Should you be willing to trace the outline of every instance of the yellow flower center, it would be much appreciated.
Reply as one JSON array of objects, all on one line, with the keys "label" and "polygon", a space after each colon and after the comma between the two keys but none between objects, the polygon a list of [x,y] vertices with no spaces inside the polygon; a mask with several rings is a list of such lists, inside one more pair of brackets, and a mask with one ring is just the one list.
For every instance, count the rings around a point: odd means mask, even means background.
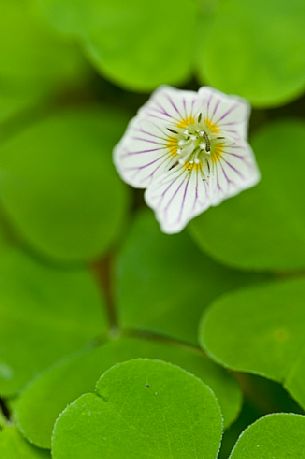
[{"label": "yellow flower center", "polygon": [[167,140],[166,147],[168,148],[170,155],[176,158],[178,163],[182,165],[187,171],[200,170],[207,165],[208,169],[211,163],[215,163],[219,161],[222,155],[223,149],[225,142],[225,138],[220,135],[220,127],[208,117],[204,117],[201,113],[196,117],[190,115],[179,120],[172,128],[168,128],[169,133]]}]

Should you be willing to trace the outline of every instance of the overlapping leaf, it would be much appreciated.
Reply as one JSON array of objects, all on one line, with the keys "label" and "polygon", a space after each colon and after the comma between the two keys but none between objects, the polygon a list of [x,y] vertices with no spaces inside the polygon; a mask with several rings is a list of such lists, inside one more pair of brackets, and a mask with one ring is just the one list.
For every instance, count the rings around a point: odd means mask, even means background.
[{"label": "overlapping leaf", "polygon": [[15,416],[19,427],[22,432],[32,443],[44,447],[50,447],[51,435],[54,423],[57,417],[64,408],[82,394],[93,390],[97,380],[102,373],[118,362],[134,358],[156,358],[171,362],[198,376],[213,389],[219,401],[224,420],[224,424],[226,428],[236,417],[240,408],[241,396],[238,385],[230,375],[212,362],[199,352],[191,348],[133,338],[122,338],[94,349],[85,351],[65,359],[45,372],[30,384],[21,395],[15,408]]},{"label": "overlapping leaf", "polygon": [[[221,434],[221,419],[216,400],[211,390],[195,377],[170,364],[156,360],[145,360],[137,359],[118,364],[103,374],[98,382],[95,393],[84,394],[65,409],[56,422],[53,434],[52,458],[57,459],[82,458],[89,454],[91,459],[102,457],[117,458],[126,457],[130,459],[139,457],[148,458],[152,457],[163,459],[168,457],[179,458],[199,457],[210,458],[217,458]],[[243,432],[235,445],[230,458],[235,459],[266,459],[294,457],[304,458],[305,416],[284,413],[265,416],[251,425]]]},{"label": "overlapping leaf", "polygon": [[21,131],[0,147],[0,201],[19,234],[38,251],[44,255],[60,261],[76,261],[94,259],[102,255],[114,241],[118,235],[123,224],[127,205],[127,191],[117,176],[112,164],[111,151],[125,126],[126,118],[123,114],[95,108],[58,112],[40,121]]},{"label": "overlapping leaf", "polygon": [[162,234],[152,214],[147,212],[139,215],[136,219],[124,246],[118,258],[115,275],[115,283],[119,320],[122,327],[142,329],[152,331],[193,343],[197,342],[198,323],[205,307],[219,295],[233,288],[262,280],[263,276],[249,275],[223,267],[207,257],[194,245],[186,233],[170,236]]},{"label": "overlapping leaf", "polygon": [[182,82],[190,75],[191,65],[193,58],[193,51],[189,41],[184,38],[195,35],[197,6],[195,0],[187,0],[184,8],[179,8],[174,0],[163,1],[157,0],[148,5],[138,0],[131,0],[127,3],[123,0],[108,1],[90,0],[76,2],[69,0],[48,0],[48,2],[40,2],[51,22],[64,32],[75,35],[83,41],[85,49],[98,69],[113,80],[130,88],[149,90],[165,82],[170,83]]},{"label": "overlapping leaf", "polygon": [[277,271],[282,272],[305,269],[305,185],[303,173],[305,162],[304,150],[305,146],[305,131],[303,122],[294,120],[284,120],[269,124],[254,136],[252,143],[262,174],[262,181],[258,186],[242,193],[238,196],[223,203],[219,207],[211,209],[191,223],[191,233],[202,249],[215,258],[229,265],[243,269]]},{"label": "overlapping leaf", "polygon": [[231,454],[230,459],[279,459],[296,458],[305,459],[305,416],[289,414],[273,414],[260,419],[246,429],[239,438]]},{"label": "overlapping leaf", "polygon": [[13,426],[8,426],[1,430],[0,428],[0,455],[1,459],[50,459],[50,454],[48,451],[39,449],[33,446],[26,442]]},{"label": "overlapping leaf", "polygon": [[248,99],[254,106],[271,106],[281,104],[295,98],[303,92],[305,87],[305,62],[303,58],[305,51],[304,23],[305,7],[303,0],[293,0],[288,2],[284,0],[258,0],[254,2],[241,0],[227,0],[227,1],[215,3],[215,10],[212,17],[207,18],[204,24],[206,28],[203,39],[198,41],[199,45],[198,58],[198,70],[203,81],[220,89],[225,92],[238,94]]},{"label": "overlapping leaf", "polygon": [[14,394],[18,391],[36,374],[61,357],[74,351],[92,341],[106,332],[106,321],[103,314],[103,300],[94,279],[86,269],[72,272],[57,270],[38,263],[13,247],[2,248],[0,262],[0,394],[6,396]]},{"label": "overlapping leaf", "polygon": [[305,392],[304,388],[305,366],[305,353],[304,330],[305,312],[304,308],[305,296],[305,282],[302,278],[253,288],[247,288],[224,296],[214,303],[203,318],[201,330],[201,341],[204,348],[213,359],[225,366],[235,370],[256,373],[268,377],[284,384],[295,399],[305,408]]},{"label": "overlapping leaf", "polygon": [[19,427],[23,434],[34,444],[44,447],[50,447],[51,434],[55,420],[62,410],[70,403],[84,393],[93,390],[96,382],[100,375],[118,362],[135,358],[154,358],[172,362],[199,377],[211,387],[215,393],[219,402],[224,419],[224,426],[228,427],[236,417],[239,411],[241,403],[241,396],[239,388],[235,381],[227,372],[216,365],[195,349],[171,344],[160,343],[137,338],[122,338],[94,349],[85,351],[65,359],[49,369],[31,383],[21,395],[15,407],[15,416]]},{"label": "overlapping leaf", "polygon": [[111,1],[83,0],[76,2],[72,0],[37,0],[49,21],[60,31],[73,35],[82,41],[85,49],[98,69],[110,78],[121,85],[140,90],[149,90],[161,84],[179,83],[189,76],[192,64],[202,81],[230,93],[237,93],[247,98],[254,104],[260,106],[276,105],[294,98],[304,90],[305,84],[304,54],[305,50],[304,27],[304,2],[297,0],[289,2],[282,0],[247,2],[240,0],[231,0],[224,2],[197,2],[189,0],[178,6],[174,0],[164,2],[157,0],[147,5],[137,0],[132,0],[127,3],[122,0]]},{"label": "overlapping leaf", "polygon": [[38,14],[37,8],[34,8],[33,0],[0,0],[0,7],[0,98],[0,122],[24,109],[29,107],[56,92],[67,88],[76,87],[87,78],[88,66],[77,47],[68,40],[54,32],[42,16]]},{"label": "overlapping leaf", "polygon": [[96,394],[90,393],[83,395],[68,407],[59,417],[54,429],[52,454],[54,459],[82,459],[86,457],[93,459],[102,457],[112,459],[125,457],[134,458],[198,457],[213,459],[217,455],[222,427],[221,416],[217,401],[213,393],[201,380],[177,367],[159,360],[133,360],[115,366],[103,374],[96,387]]}]

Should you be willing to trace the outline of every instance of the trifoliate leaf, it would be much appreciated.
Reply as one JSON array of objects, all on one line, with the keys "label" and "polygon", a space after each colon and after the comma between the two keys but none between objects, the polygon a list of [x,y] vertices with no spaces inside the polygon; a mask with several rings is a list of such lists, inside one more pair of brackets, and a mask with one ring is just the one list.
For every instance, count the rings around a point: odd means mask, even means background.
[{"label": "trifoliate leaf", "polygon": [[104,458],[119,459],[123,457],[134,458],[162,458],[174,457],[179,458],[201,457],[212,459],[216,457],[221,436],[222,422],[217,401],[212,391],[198,378],[171,364],[156,360],[134,360],[116,365],[103,374],[97,385],[96,394],[89,393],[82,396],[64,410],[55,424],[52,442],[52,455],[54,459],[82,459],[87,456],[91,459]]},{"label": "trifoliate leaf", "polygon": [[75,261],[95,259],[103,254],[115,240],[123,225],[127,202],[127,191],[117,176],[112,163],[112,149],[119,137],[125,125],[126,119],[124,115],[96,108],[88,108],[59,112],[43,119],[20,132],[0,146],[0,200],[7,214],[19,234],[40,253],[59,261]]},{"label": "trifoliate leaf", "polygon": [[226,428],[237,416],[241,403],[241,395],[238,386],[233,379],[227,372],[216,365],[195,349],[178,345],[161,343],[133,338],[121,338],[95,349],[84,351],[78,354],[68,357],[44,372],[31,383],[27,387],[17,402],[14,413],[18,426],[27,439],[38,446],[50,447],[51,434],[55,420],[64,408],[82,394],[93,390],[97,380],[102,373],[118,362],[135,358],[158,358],[176,364],[200,378],[212,388],[218,399],[224,419],[224,424]]},{"label": "trifoliate leaf", "polygon": [[[303,174],[305,166],[305,131],[303,121],[283,120],[266,125],[263,129],[253,136],[252,145],[256,155],[262,175],[261,183],[252,189],[243,192],[237,196],[208,211],[193,221],[190,226],[191,233],[195,240],[204,251],[218,260],[234,267],[248,270],[273,271],[278,271],[282,272],[305,269],[305,184]],[[289,145],[291,165],[287,156],[287,148],[286,139]],[[289,173],[287,168],[290,163]]]}]

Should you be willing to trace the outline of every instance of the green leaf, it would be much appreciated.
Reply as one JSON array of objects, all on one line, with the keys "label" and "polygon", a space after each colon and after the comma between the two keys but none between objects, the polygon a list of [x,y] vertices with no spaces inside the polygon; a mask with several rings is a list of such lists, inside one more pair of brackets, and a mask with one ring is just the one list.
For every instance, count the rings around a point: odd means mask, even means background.
[{"label": "green leaf", "polygon": [[131,0],[127,3],[123,0],[105,0],[101,3],[97,0],[37,0],[43,12],[53,26],[62,32],[74,36],[83,43],[85,50],[97,68],[104,74],[115,82],[133,89],[148,90],[165,83],[179,83],[187,79],[194,65],[201,80],[221,89],[226,92],[239,94],[247,98],[256,106],[267,106],[279,104],[291,100],[301,94],[305,86],[304,74],[305,68],[304,60],[305,44],[303,31],[304,3],[300,0],[293,0],[289,2],[282,0],[247,2],[240,0],[229,0],[225,2],[204,2],[199,6],[193,0],[189,0],[179,8],[174,0],[163,1],[159,0],[150,3],[149,7],[139,0]]},{"label": "green leaf", "polygon": [[212,459],[216,457],[221,436],[222,422],[217,401],[213,393],[201,380],[179,368],[159,360],[134,360],[116,365],[103,374],[97,385],[96,394],[89,393],[82,396],[65,409],[55,424],[52,443],[52,454],[54,459],[111,458],[160,458],[178,457],[182,458],[201,457]]},{"label": "green leaf", "polygon": [[0,428],[0,455],[1,459],[46,459],[50,458],[49,452],[39,449],[27,443],[16,430],[13,426],[8,426],[2,432]]},{"label": "green leaf", "polygon": [[2,413],[1,408],[0,410],[0,431],[3,430],[3,429],[6,425],[6,421],[7,421],[3,414]]},{"label": "green leaf", "polygon": [[208,354],[219,363],[234,370],[255,373],[270,378],[282,383],[296,400],[305,408],[305,392],[303,383],[305,376],[304,331],[305,312],[304,308],[305,296],[305,279],[298,279],[284,282],[279,282],[264,286],[248,288],[228,294],[215,302],[203,318],[201,329],[201,343]]},{"label": "green leaf", "polygon": [[0,394],[6,396],[15,394],[19,390],[36,374],[63,356],[75,351],[106,331],[106,321],[102,312],[103,301],[93,278],[87,270],[64,271],[56,270],[36,262],[15,249],[8,248],[1,251],[0,266]]},{"label": "green leaf", "polygon": [[263,417],[248,427],[240,436],[231,454],[230,459],[279,459],[296,458],[305,459],[305,417],[300,415],[288,414],[274,414]]},{"label": "green leaf", "polygon": [[187,0],[183,7],[177,7],[176,0],[156,0],[148,5],[139,0],[131,0],[127,2],[123,0],[81,0],[77,2],[73,0],[52,0],[40,1],[41,7],[50,21],[63,31],[69,34],[73,34],[83,41],[84,47],[92,61],[100,71],[114,81],[129,88],[141,90],[149,90],[161,84],[168,83],[179,83],[189,77],[193,56],[193,47],[192,40],[185,37],[192,37],[197,26],[197,3],[193,0]]},{"label": "green leaf", "polygon": [[[29,108],[32,108],[36,102],[40,100],[40,96],[38,96],[38,100],[35,101],[35,97],[33,95],[17,94],[13,91],[10,93],[6,92],[4,94],[0,92],[0,123],[9,119]],[[1,125],[1,136],[3,133],[3,128]]]},{"label": "green leaf", "polygon": [[[45,105],[50,102],[51,97],[66,90],[70,91],[80,86],[89,76],[89,67],[76,46],[64,37],[60,37],[50,27],[44,17],[38,14],[33,4],[35,0],[0,0],[0,109],[0,123],[8,120],[13,121],[15,126],[16,121],[10,119],[16,115],[22,114],[26,111],[30,111],[35,107]],[[6,126],[1,126],[0,133],[0,142],[6,134]]]},{"label": "green leaf", "polygon": [[61,85],[75,85],[81,80],[87,71],[85,64],[76,47],[50,30],[45,22],[34,9],[32,0],[0,0],[0,69],[1,91],[5,95],[9,89],[28,97],[29,93],[34,94],[56,89]]},{"label": "green leaf", "polygon": [[[191,232],[195,240],[203,250],[216,259],[234,267],[250,270],[287,271],[305,269],[305,203],[304,199],[305,187],[303,172],[305,165],[305,131],[303,122],[290,120],[271,123],[257,133],[253,138],[252,144],[262,173],[262,181],[258,186],[248,190],[212,209],[193,221],[190,226]],[[292,165],[289,173],[287,169],[288,164],[287,147],[291,153]]]},{"label": "green leaf", "polygon": [[142,329],[152,331],[185,341],[193,343],[197,343],[198,325],[202,312],[207,305],[219,295],[233,288],[261,280],[263,276],[249,275],[223,267],[201,253],[185,232],[177,235],[166,235],[161,233],[158,225],[151,213],[146,212],[138,215],[133,225],[122,250],[118,257],[115,274],[115,282],[119,321],[122,327]]},{"label": "green leaf", "polygon": [[197,41],[198,47],[198,69],[202,81],[218,88],[225,92],[238,94],[248,99],[256,106],[269,106],[281,104],[297,97],[305,90],[305,61],[303,57],[305,53],[304,18],[305,14],[305,3],[300,0],[267,0],[246,1],[240,0],[228,0],[220,3],[218,7],[209,21],[205,20],[202,25],[203,39]]},{"label": "green leaf", "polygon": [[161,343],[132,338],[120,338],[119,340],[111,342],[92,350],[88,350],[69,357],[47,370],[26,387],[17,402],[14,414],[19,428],[25,437],[37,446],[50,447],[52,429],[56,419],[62,410],[70,403],[82,394],[93,390],[96,382],[100,375],[116,363],[134,358],[158,358],[178,365],[200,378],[212,388],[218,399],[224,419],[224,424],[227,428],[236,417],[239,411],[241,403],[241,394],[238,386],[232,377],[224,370],[213,363],[196,349],[184,347],[177,345]]},{"label": "green leaf", "polygon": [[20,235],[37,250],[43,254],[59,261],[75,261],[95,259],[103,254],[115,240],[121,229],[125,216],[127,201],[127,191],[118,177],[112,164],[112,149],[125,126],[126,120],[125,116],[111,111],[94,108],[60,112],[45,118],[20,132],[0,147],[0,200],[7,214]]}]

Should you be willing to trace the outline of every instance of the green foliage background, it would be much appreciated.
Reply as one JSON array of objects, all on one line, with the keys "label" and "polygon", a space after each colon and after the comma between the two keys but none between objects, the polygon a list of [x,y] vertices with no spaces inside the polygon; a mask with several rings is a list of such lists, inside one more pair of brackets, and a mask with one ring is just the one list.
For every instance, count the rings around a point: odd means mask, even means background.
[{"label": "green foliage background", "polygon": [[[212,459],[268,459],[305,458],[305,180],[304,90],[305,86],[305,3],[301,0],[153,0],[0,0],[0,459],[94,459],[101,458]],[[192,89],[207,85],[247,98],[253,106],[249,137],[262,173],[262,183],[198,217],[182,233],[171,236],[162,234],[151,212],[145,208],[142,191],[128,189],[120,180],[112,163],[112,151],[134,113],[161,83]]]}]

